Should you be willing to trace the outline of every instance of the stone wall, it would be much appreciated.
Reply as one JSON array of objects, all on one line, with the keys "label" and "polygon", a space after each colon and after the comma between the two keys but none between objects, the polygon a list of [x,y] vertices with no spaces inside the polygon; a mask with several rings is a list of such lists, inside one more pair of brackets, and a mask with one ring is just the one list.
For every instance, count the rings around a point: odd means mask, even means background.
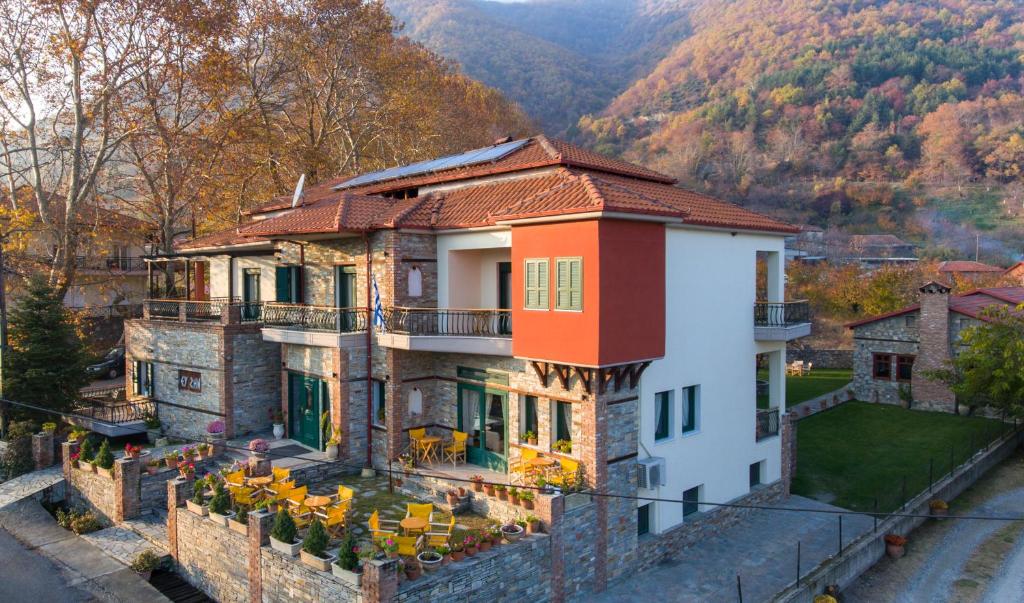
[{"label": "stone wall", "polygon": [[71,507],[92,510],[109,524],[115,522],[116,513],[115,486],[113,478],[76,468],[71,468],[69,486],[66,491],[66,497]]},{"label": "stone wall", "polygon": [[225,344],[231,343],[232,368],[231,379],[232,387],[231,398],[235,437],[246,434],[269,430],[272,426],[269,417],[269,409],[277,406],[280,399],[280,389],[281,344],[264,342],[260,332],[243,331],[235,333],[225,333]]},{"label": "stone wall", "polygon": [[221,603],[244,603],[249,601],[249,587],[248,568],[246,562],[248,541],[247,537],[215,523],[207,517],[200,517],[179,506],[176,510],[177,544],[177,569],[186,580]]},{"label": "stone wall", "polygon": [[911,383],[892,380],[879,380],[873,378],[873,354],[880,353],[917,355],[918,351],[918,334],[916,326],[909,325],[905,316],[901,315],[865,324],[854,329],[854,373],[851,387],[857,399],[866,401],[893,404],[903,404],[899,393],[901,384],[908,389]]},{"label": "stone wall", "polygon": [[817,349],[801,347],[798,343],[788,346],[785,359],[790,362],[797,360],[803,361],[805,364],[809,362],[813,364],[813,368],[836,369],[852,369],[854,365],[854,349]]},{"label": "stone wall", "polygon": [[326,601],[343,603],[360,601],[360,593],[334,577],[330,573],[316,571],[302,563],[298,558],[290,557],[266,547],[261,548],[262,600],[266,602],[287,601],[296,601],[306,603],[315,603]]},{"label": "stone wall", "polygon": [[932,282],[920,288],[919,334],[920,338],[919,351],[913,367],[912,389],[915,406],[925,409],[952,412],[955,407],[955,394],[944,384],[927,376],[929,371],[948,368],[951,355],[949,298],[950,288],[938,283]]}]

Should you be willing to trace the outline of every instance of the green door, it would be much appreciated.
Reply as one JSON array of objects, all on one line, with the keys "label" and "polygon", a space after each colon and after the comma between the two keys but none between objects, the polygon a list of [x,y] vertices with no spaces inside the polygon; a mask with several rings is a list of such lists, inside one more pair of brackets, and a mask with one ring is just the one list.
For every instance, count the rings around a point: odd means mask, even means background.
[{"label": "green door", "polygon": [[458,388],[458,422],[461,430],[469,434],[467,453],[468,462],[501,472],[507,471],[508,428],[508,405],[506,392],[489,388],[482,384],[478,385],[459,383]]},{"label": "green door", "polygon": [[260,289],[260,273],[259,269],[246,269],[243,275],[243,301],[242,314],[244,319],[251,320],[256,320],[259,316],[261,296]]},{"label": "green door", "polygon": [[316,378],[289,372],[289,412],[290,438],[312,448],[322,449],[321,436],[319,426],[322,403],[327,401],[322,399],[323,382]]},{"label": "green door", "polygon": [[[335,289],[334,294],[334,307],[339,308],[352,308],[356,306],[356,270],[354,266],[336,266],[334,276]],[[358,326],[354,312],[343,312],[338,315],[338,328],[340,332],[354,332]]]}]

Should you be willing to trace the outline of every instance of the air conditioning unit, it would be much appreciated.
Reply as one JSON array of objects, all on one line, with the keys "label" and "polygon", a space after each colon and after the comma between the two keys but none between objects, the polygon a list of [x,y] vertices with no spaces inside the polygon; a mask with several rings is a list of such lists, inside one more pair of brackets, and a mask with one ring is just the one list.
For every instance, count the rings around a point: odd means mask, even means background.
[{"label": "air conditioning unit", "polygon": [[649,457],[649,458],[637,460],[638,488],[651,489],[660,486],[666,486],[666,466],[664,457]]}]

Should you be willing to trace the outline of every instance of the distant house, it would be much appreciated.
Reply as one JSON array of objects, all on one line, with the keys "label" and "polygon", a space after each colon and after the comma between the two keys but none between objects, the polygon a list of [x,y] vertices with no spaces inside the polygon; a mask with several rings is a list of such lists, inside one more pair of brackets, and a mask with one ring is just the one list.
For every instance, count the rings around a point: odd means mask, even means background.
[{"label": "distant house", "polygon": [[1024,261],[1018,262],[1006,269],[1003,273],[1003,277],[1006,282],[1024,285]]},{"label": "distant house", "polygon": [[938,272],[942,275],[949,278],[956,277],[969,280],[976,280],[987,277],[996,277],[1006,271],[1002,268],[975,261],[962,260],[942,261],[938,267]]},{"label": "distant house", "polygon": [[826,248],[824,236],[824,230],[819,227],[811,225],[799,225],[800,232],[785,238],[786,261],[796,261],[812,263],[824,260],[826,255]]},{"label": "distant house", "polygon": [[1024,287],[985,288],[951,296],[949,286],[933,281],[921,286],[919,303],[893,312],[865,319],[846,325],[852,330],[855,345],[853,391],[860,400],[896,404],[911,396],[914,406],[936,410],[953,411],[956,405],[953,393],[942,384],[928,379],[925,375],[928,371],[944,367],[950,358],[957,353],[961,333],[965,328],[987,321],[982,310],[993,305],[1016,306],[1024,301]]},{"label": "distant house", "polygon": [[875,267],[887,264],[918,262],[914,245],[906,242],[893,234],[860,234],[848,236],[845,246],[838,246],[841,263],[857,262],[867,267]]}]

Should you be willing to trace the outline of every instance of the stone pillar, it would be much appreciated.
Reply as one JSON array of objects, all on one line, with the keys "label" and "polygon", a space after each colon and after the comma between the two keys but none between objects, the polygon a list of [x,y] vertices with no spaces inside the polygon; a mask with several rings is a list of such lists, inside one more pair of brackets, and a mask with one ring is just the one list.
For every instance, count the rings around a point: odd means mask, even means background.
[{"label": "stone pillar", "polygon": [[402,375],[400,365],[401,352],[392,348],[388,348],[385,353],[386,359],[387,380],[385,385],[386,423],[389,452],[388,460],[392,460],[400,455],[404,447],[403,442],[405,434],[403,430],[403,418],[405,413],[403,391],[401,380]]},{"label": "stone pillar", "polygon": [[140,461],[136,459],[121,458],[116,460],[113,468],[114,482],[115,508],[114,521],[119,522],[136,517],[140,514],[141,501],[140,496]]},{"label": "stone pillar", "polygon": [[72,442],[68,441],[61,444],[62,452],[62,459],[63,473],[66,484],[71,485],[71,455],[79,453],[79,441]]},{"label": "stone pillar", "polygon": [[785,495],[788,496],[790,492],[791,483],[796,471],[797,463],[797,423],[796,418],[793,413],[788,412],[780,417],[781,424],[780,427],[781,432],[780,436],[781,446],[781,479],[783,483]]},{"label": "stone pillar", "polygon": [[248,460],[249,472],[249,476],[263,476],[270,475],[272,471],[272,462],[270,458],[266,456],[250,456]]},{"label": "stone pillar", "polygon": [[192,486],[191,480],[178,477],[167,481],[167,527],[168,549],[169,555],[176,561],[178,557],[177,532],[177,519],[178,507],[184,505]]},{"label": "stone pillar", "polygon": [[241,305],[230,303],[225,306],[222,306],[222,308],[220,316],[222,325],[237,324],[241,324]]},{"label": "stone pillar", "polygon": [[397,592],[398,579],[397,572],[397,559],[385,559],[383,560],[371,560],[365,563],[363,567],[362,586],[361,586],[364,603],[387,603],[391,601]]},{"label": "stone pillar", "polygon": [[331,376],[328,382],[331,412],[331,423],[342,435],[339,447],[339,460],[348,460],[350,456],[350,432],[348,388],[344,379],[348,371],[347,352],[334,347],[331,358]]},{"label": "stone pillar", "polygon": [[187,303],[179,301],[178,304],[178,320],[181,322],[187,322]]},{"label": "stone pillar", "polygon": [[944,384],[927,378],[926,372],[947,367],[950,359],[949,324],[949,300],[950,288],[933,280],[920,288],[920,316],[918,321],[919,341],[919,349],[913,365],[911,386],[914,402],[938,410],[953,411],[955,406],[955,395]]},{"label": "stone pillar", "polygon": [[221,411],[224,415],[225,429],[225,438],[230,439],[235,437],[235,422],[233,388],[235,376],[233,359],[234,349],[234,331],[226,328],[220,330],[219,337],[221,356],[223,360],[223,371],[220,385],[221,389],[220,395]]},{"label": "stone pillar", "polygon": [[541,521],[549,536],[551,555],[550,580],[552,591],[552,602],[559,603],[565,600],[564,584],[565,554],[564,540],[565,536],[562,521],[564,510],[564,496],[556,496],[536,495],[535,500],[535,507],[533,512]]},{"label": "stone pillar", "polygon": [[248,578],[250,593],[250,602],[255,603],[260,603],[262,599],[261,547],[269,543],[269,537],[274,517],[273,513],[262,511],[251,511],[248,515]]},{"label": "stone pillar", "polygon": [[53,441],[53,433],[44,431],[32,436],[32,454],[35,471],[49,467],[54,464]]}]

